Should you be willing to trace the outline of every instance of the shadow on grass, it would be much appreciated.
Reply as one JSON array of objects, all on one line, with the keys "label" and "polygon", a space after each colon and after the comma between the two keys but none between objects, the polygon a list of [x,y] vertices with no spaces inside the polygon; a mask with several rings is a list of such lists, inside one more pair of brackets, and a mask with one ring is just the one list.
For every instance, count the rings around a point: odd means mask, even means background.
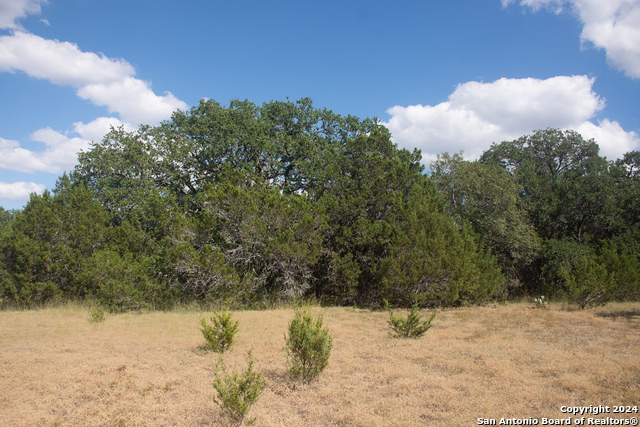
[{"label": "shadow on grass", "polygon": [[609,311],[602,311],[595,314],[600,317],[613,318],[617,319],[618,318],[623,318],[631,320],[632,319],[640,319],[640,309],[629,309],[631,310]]},{"label": "shadow on grass", "polygon": [[267,369],[262,371],[266,381],[265,387],[269,389],[278,396],[289,396],[297,390],[309,385],[303,383],[297,379],[291,378],[286,370],[280,369]]}]

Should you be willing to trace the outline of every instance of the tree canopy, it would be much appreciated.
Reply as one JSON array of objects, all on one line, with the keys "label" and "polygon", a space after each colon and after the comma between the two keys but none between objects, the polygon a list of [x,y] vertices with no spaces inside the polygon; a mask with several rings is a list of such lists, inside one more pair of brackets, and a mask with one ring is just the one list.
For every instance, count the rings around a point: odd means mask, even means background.
[{"label": "tree canopy", "polygon": [[33,196],[22,212],[0,211],[0,298],[6,303],[29,305],[62,298],[91,298],[117,312],[146,307],[165,308],[181,301],[219,301],[246,306],[311,297],[326,303],[379,307],[385,300],[397,305],[450,306],[482,303],[520,293],[547,292],[567,296],[584,305],[615,299],[638,298],[638,266],[640,157],[634,152],[613,163],[599,156],[596,142],[584,140],[575,132],[549,129],[492,146],[478,161],[464,161],[461,155],[444,153],[431,166],[431,176],[425,174],[419,150],[399,149],[379,120],[337,115],[326,109],[316,109],[308,98],[297,101],[274,101],[258,106],[248,101],[233,100],[227,107],[209,99],[187,111],[176,111],[170,120],[156,127],[142,126],[131,133],[117,127],[79,156],[77,167],[61,177],[53,191]]}]

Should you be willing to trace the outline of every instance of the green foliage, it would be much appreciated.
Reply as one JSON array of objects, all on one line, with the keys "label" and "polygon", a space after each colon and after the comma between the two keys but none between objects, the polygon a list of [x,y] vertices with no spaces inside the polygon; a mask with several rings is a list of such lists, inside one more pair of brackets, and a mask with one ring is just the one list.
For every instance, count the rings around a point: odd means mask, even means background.
[{"label": "green foliage", "polygon": [[468,221],[480,239],[483,246],[487,248],[495,255],[502,270],[515,286],[524,276],[524,270],[535,261],[541,245],[539,238],[525,211],[519,202],[519,197],[523,190],[514,177],[498,165],[487,163],[464,161],[461,154],[450,155],[443,152],[431,166],[431,177],[436,183],[448,210],[459,224]]},{"label": "green foliage", "polygon": [[250,287],[240,277],[235,269],[226,260],[222,250],[207,243],[197,247],[184,241],[168,249],[164,258],[165,264],[164,268],[173,284],[185,298],[195,298],[201,301],[229,300],[233,299],[241,304],[251,300]]},{"label": "green foliage", "polygon": [[565,294],[568,301],[578,304],[583,309],[592,306],[604,305],[611,300],[613,289],[613,274],[595,260],[589,257],[583,260],[577,268],[566,275]]},{"label": "green foliage", "polygon": [[239,321],[233,321],[231,312],[224,310],[219,312],[215,310],[213,315],[210,319],[212,323],[211,325],[207,324],[205,318],[200,319],[201,331],[206,341],[205,347],[216,352],[222,353],[230,348],[234,342],[238,327]]},{"label": "green foliage", "polygon": [[506,141],[493,147],[483,154],[481,161],[488,164],[497,164],[512,173],[522,187],[520,203],[528,212],[539,235],[544,239],[556,239],[571,238],[580,243],[588,243],[594,239],[606,238],[610,235],[615,225],[611,221],[620,215],[620,207],[619,192],[610,172],[612,165],[599,155],[599,147],[594,140],[585,141],[576,131],[563,131],[555,129],[538,130],[514,141]]},{"label": "green foliage", "polygon": [[2,207],[0,207],[0,231],[1,233],[4,229],[6,227],[11,223],[17,211],[13,210],[6,210]]},{"label": "green foliage", "polygon": [[[419,151],[400,150],[391,140],[391,134],[376,120],[343,117],[314,107],[308,98],[293,102],[274,101],[257,106],[247,101],[233,100],[227,108],[213,101],[203,101],[188,112],[176,112],[171,120],[156,128],[144,127],[133,133],[116,128],[89,152],[81,154],[73,179],[86,185],[111,216],[109,224],[128,227],[141,234],[139,247],[129,247],[130,252],[152,258],[169,298],[209,300],[233,298],[242,304],[310,297],[342,304],[375,304],[386,294],[397,302],[408,301],[415,289],[433,304],[459,305],[492,299],[504,293],[504,280],[493,260],[466,231],[460,232],[443,213],[441,201],[423,173]],[[417,252],[430,254],[428,262],[405,254],[412,246],[419,246]],[[402,256],[403,262],[394,262],[395,256]],[[406,278],[396,286],[397,277]],[[412,236],[420,236],[419,245]]]},{"label": "green foliage", "polygon": [[199,235],[204,244],[217,244],[226,261],[234,268],[242,279],[250,275],[254,289],[277,300],[303,296],[310,287],[313,268],[321,253],[323,231],[326,227],[325,218],[312,204],[310,198],[304,195],[284,195],[278,190],[252,181],[258,177],[247,176],[240,172],[230,172],[218,186],[207,185],[199,199],[202,206]]},{"label": "green foliage", "polygon": [[[256,403],[264,387],[264,378],[262,373],[254,370],[254,361],[249,350],[248,357],[248,365],[246,370],[240,373],[233,371],[229,373],[221,357],[215,369],[215,376],[213,384],[216,394],[213,400],[229,417],[233,421],[239,424],[243,422],[252,405]],[[248,424],[253,423],[255,418],[248,420]]]},{"label": "green foliage", "polygon": [[591,256],[589,248],[570,239],[557,240],[553,239],[549,239],[545,241],[541,254],[541,259],[544,263],[541,267],[541,282],[540,287],[543,293],[555,297],[562,296],[566,289],[566,281],[570,274],[583,264],[585,259]]},{"label": "green foliage", "polygon": [[[516,180],[521,188],[517,204],[526,212],[537,233],[544,241],[536,260],[522,267],[520,277],[533,292],[565,297],[583,306],[603,303],[610,299],[638,298],[636,282],[633,278],[640,249],[640,190],[638,168],[640,156],[637,151],[629,153],[612,163],[600,156],[598,144],[593,140],[585,141],[578,132],[547,129],[538,131],[515,140],[493,145],[480,159],[483,164],[500,166]],[[606,249],[608,244],[614,245],[616,250]]]},{"label": "green foliage", "polygon": [[136,131],[129,133],[122,127],[112,128],[100,143],[94,143],[91,150],[79,153],[78,158],[79,162],[74,171],[74,179],[87,185],[101,205],[105,207],[112,215],[111,219],[116,225],[126,220],[134,222],[140,217],[139,212],[145,209],[148,197],[154,193],[157,188],[157,183],[170,178],[164,174],[158,172],[157,163],[163,155],[155,144],[154,131],[148,126],[143,126]]},{"label": "green foliage", "polygon": [[67,298],[81,298],[87,296],[87,289],[81,278],[86,260],[104,243],[106,230],[106,217],[102,208],[92,200],[86,188],[82,186],[71,186],[64,175],[59,181],[53,197],[48,191],[39,196],[34,193],[24,210],[16,214],[10,225],[4,232],[4,238],[0,246],[0,256],[5,266],[5,274],[9,285],[3,291],[5,297],[20,304],[40,303],[56,296],[63,296]]},{"label": "green foliage", "polygon": [[323,319],[321,315],[315,320],[308,308],[297,308],[295,311],[295,316],[289,324],[288,330],[290,335],[285,336],[287,355],[288,372],[293,377],[301,377],[304,382],[310,381],[318,375],[328,364],[333,343],[332,338],[327,328],[323,328]]},{"label": "green foliage", "polygon": [[89,311],[89,316],[88,321],[92,323],[100,323],[106,320],[107,314],[103,307],[98,304],[93,304],[95,305],[92,305]]},{"label": "green foliage", "polygon": [[21,304],[27,307],[36,307],[41,306],[46,303],[54,302],[60,299],[63,294],[53,281],[47,281],[45,282],[27,282],[21,287],[17,296],[17,301]]},{"label": "green foliage", "polygon": [[150,259],[143,257],[135,258],[134,254],[127,252],[122,256],[112,249],[105,249],[95,253],[87,262],[81,277],[87,287],[98,302],[112,312],[119,312],[136,311],[149,306],[154,307],[155,299],[162,299],[163,288],[148,273],[153,266]]},{"label": "green foliage", "polygon": [[131,133],[117,127],[80,156],[73,174],[61,176],[53,191],[33,196],[22,212],[0,211],[0,297],[4,303],[32,306],[60,298],[94,299],[110,311],[137,310],[144,307],[167,308],[176,303],[230,301],[242,307],[310,298],[333,304],[376,306],[384,298],[396,306],[459,306],[503,299],[518,292],[555,297],[581,294],[579,282],[584,278],[589,288],[612,288],[600,294],[617,299],[639,299],[640,211],[640,153],[632,152],[613,163],[599,156],[596,141],[585,141],[577,132],[548,129],[492,146],[479,161],[465,162],[460,155],[444,154],[431,164],[431,177],[425,176],[420,152],[398,148],[378,119],[361,119],[315,108],[310,99],[274,101],[259,106],[247,101],[233,100],[225,107],[209,99],[155,127],[143,126]]},{"label": "green foliage", "polygon": [[613,299],[620,301],[636,301],[640,300],[640,260],[638,255],[631,252],[627,249],[618,249],[616,245],[610,241],[604,241],[600,251],[597,260],[607,271],[613,274],[612,281],[613,279]]},{"label": "green foliage", "polygon": [[582,309],[590,306],[603,305],[610,301],[615,292],[614,283],[615,273],[607,269],[593,250],[568,239],[560,240],[549,239],[545,244],[543,252],[546,262],[542,270],[547,291],[564,298],[569,302],[578,304]]},{"label": "green foliage", "polygon": [[382,291],[377,300],[386,299],[395,305],[410,306],[417,298],[424,305],[435,306],[456,306],[483,302],[497,298],[504,292],[506,284],[494,257],[481,248],[472,232],[465,226],[457,226],[453,220],[443,212],[433,184],[425,179],[420,185],[416,184],[402,212],[403,221],[395,227],[395,240],[390,244],[388,254],[382,261],[377,273],[382,285]]},{"label": "green foliage", "polygon": [[400,338],[418,338],[425,334],[433,325],[430,323],[436,318],[437,311],[434,311],[430,318],[427,320],[422,320],[423,316],[419,312],[419,307],[417,303],[413,304],[408,314],[406,319],[396,317],[388,302],[385,300],[385,307],[389,312],[389,319],[387,323],[392,330],[389,335]]}]

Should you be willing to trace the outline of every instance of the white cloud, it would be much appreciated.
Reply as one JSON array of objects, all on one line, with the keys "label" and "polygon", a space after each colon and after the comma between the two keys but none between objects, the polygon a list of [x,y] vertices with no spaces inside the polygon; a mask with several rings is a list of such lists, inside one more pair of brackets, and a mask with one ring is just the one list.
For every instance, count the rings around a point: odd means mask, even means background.
[{"label": "white cloud", "polygon": [[59,173],[72,168],[77,162],[77,155],[81,150],[85,150],[89,148],[90,141],[86,139],[78,137],[69,137],[50,128],[45,128],[34,132],[31,136],[32,140],[45,144],[46,148],[43,152],[34,153],[35,155],[44,157],[54,173]]},{"label": "white cloud", "polygon": [[484,121],[473,111],[453,107],[450,102],[444,102],[435,106],[412,105],[407,107],[397,106],[391,108],[386,112],[392,116],[388,123],[384,123],[393,134],[393,139],[399,146],[411,149],[416,147],[422,150],[423,162],[428,163],[436,158],[437,154],[445,151],[454,152],[464,150],[467,157],[478,157],[490,141],[494,140],[496,135],[504,134],[498,126]]},{"label": "white cloud", "polygon": [[10,183],[0,182],[0,200],[12,202],[25,202],[29,200],[29,195],[34,192],[40,194],[45,190],[45,186],[31,182],[20,182]]},{"label": "white cloud", "polygon": [[[46,39],[26,32],[16,21],[28,15],[40,13],[41,7],[48,0],[0,0],[0,28],[13,30],[10,35],[0,36],[0,72],[23,72],[32,77],[47,80],[57,85],[66,85],[75,88],[78,96],[106,109],[120,117],[100,117],[88,123],[76,122],[69,132],[61,133],[48,127],[32,133],[31,140],[44,144],[44,149],[39,151],[24,149],[18,141],[0,138],[0,169],[24,172],[48,172],[57,174],[73,168],[77,161],[77,152],[89,148],[91,141],[100,141],[110,128],[123,125],[127,131],[134,131],[138,124],[156,125],[163,120],[169,119],[174,110],[188,108],[187,104],[168,92],[161,96],[157,95],[151,90],[151,83],[135,78],[135,68],[123,59],[110,58],[101,53],[84,52],[74,43]],[[30,192],[44,190],[44,185],[23,182],[11,184],[0,183],[0,200],[26,201]],[[40,19],[46,25],[50,25],[46,19]]]},{"label": "white cloud", "polygon": [[424,163],[428,163],[436,158],[438,153],[464,150],[466,158],[476,158],[489,148],[491,143],[515,139],[534,130],[550,127],[584,131],[587,138],[594,137],[609,158],[615,158],[634,148],[640,147],[640,138],[634,133],[625,132],[617,122],[603,121],[597,126],[588,121],[606,104],[591,88],[595,80],[582,76],[560,76],[545,80],[533,79],[501,79],[492,83],[470,82],[458,85],[447,101],[434,106],[413,105],[408,107],[394,106],[386,112],[392,116],[386,124],[392,133],[394,141],[401,147],[422,149]]},{"label": "white cloud", "polygon": [[76,122],[70,132],[62,133],[49,128],[41,129],[32,133],[31,139],[44,144],[44,151],[33,151],[22,148],[19,142],[0,138],[0,169],[24,172],[42,172],[59,173],[73,168],[77,161],[78,152],[89,147],[91,141],[100,142],[111,126],[117,127],[124,124],[126,131],[133,131],[138,124],[157,124],[161,121],[169,118],[175,109],[186,109],[187,105],[170,93],[160,96],[153,93],[149,83],[135,78],[135,69],[126,60],[108,58],[101,54],[81,51],[76,44],[45,39],[25,32],[18,31],[9,36],[0,36],[0,71],[11,72],[21,71],[32,77],[50,80],[53,84],[74,86],[78,96],[96,105],[106,107],[109,112],[118,114],[120,118],[110,117],[100,117],[88,123]]},{"label": "white cloud", "polygon": [[170,93],[160,96],[155,95],[150,88],[148,83],[131,77],[127,77],[121,80],[107,84],[90,84],[79,89],[77,93],[81,98],[86,99],[99,106],[106,106],[110,113],[118,112],[125,121],[137,124],[156,124],[164,119],[168,119],[177,108],[186,109],[187,105]]},{"label": "white cloud", "polygon": [[173,111],[187,108],[186,104],[167,91],[164,96],[154,95],[149,83],[135,78],[135,69],[123,59],[113,59],[91,52],[83,52],[73,43],[44,39],[35,35],[17,31],[14,35],[0,37],[0,71],[12,72],[21,71],[33,77],[46,79],[57,85],[69,85],[77,88],[78,96],[96,105],[106,107],[110,113],[117,113],[124,122],[154,125],[170,117]]},{"label": "white cloud", "polygon": [[44,144],[44,150],[34,151],[22,148],[18,141],[0,138],[0,169],[10,170],[22,172],[42,172],[59,173],[71,170],[77,161],[77,154],[82,150],[88,149],[91,142],[100,142],[111,126],[116,127],[124,125],[126,131],[132,131],[136,128],[115,118],[109,117],[100,117],[89,123],[76,122],[71,133],[78,136],[69,136],[47,127],[36,131],[31,134],[31,140]]},{"label": "white cloud", "polygon": [[581,39],[593,43],[596,47],[605,49],[607,57],[611,64],[623,71],[629,76],[635,78],[640,78],[640,0],[609,0],[605,1],[583,0],[574,0],[574,4],[577,9],[584,24]]},{"label": "white cloud", "polygon": [[[77,162],[77,156],[80,151],[89,149],[91,141],[99,142],[109,130],[111,126],[116,127],[124,125],[126,131],[134,131],[135,127],[112,117],[100,117],[89,123],[75,122],[71,134],[77,136],[69,136],[48,128],[41,129],[32,133],[31,140],[44,144],[44,150],[38,151],[27,150],[21,147],[18,141],[0,138],[0,169],[29,173],[38,172],[47,172],[57,174],[72,170]],[[0,201],[27,202],[31,192],[41,193],[46,186],[33,183],[20,182],[11,184],[5,183],[0,183]]]},{"label": "white cloud", "polygon": [[44,171],[53,171],[50,166],[42,156],[29,150],[21,148],[19,142],[17,141],[0,138],[0,168],[3,169],[25,172]]},{"label": "white cloud", "polygon": [[[564,0],[520,0],[522,5],[530,7],[533,11],[537,11],[541,9],[546,9],[558,14],[563,11],[563,6]],[[513,3],[514,0],[502,0],[503,6]]]},{"label": "white cloud", "polygon": [[41,5],[47,3],[47,0],[0,0],[0,29],[11,29],[20,28],[16,21],[21,18],[25,17],[30,14],[37,14],[41,12]]},{"label": "white cloud", "polygon": [[605,118],[596,125],[591,122],[586,122],[575,128],[585,139],[593,139],[600,145],[600,154],[611,160],[622,157],[622,154],[632,151],[640,149],[640,136],[635,132],[625,132],[618,122],[612,122]]},{"label": "white cloud", "polygon": [[88,123],[79,122],[73,123],[73,132],[83,138],[95,142],[101,142],[104,136],[109,132],[111,127],[117,128],[123,125],[126,131],[131,132],[137,128],[130,124],[121,122],[119,119],[112,117],[100,117]]},{"label": "white cloud", "polygon": [[60,173],[73,167],[77,161],[77,153],[89,147],[90,140],[77,137],[70,138],[49,128],[43,128],[30,135],[32,140],[43,143],[46,148],[42,151],[33,151],[21,148],[19,142],[0,138],[0,169],[24,172],[40,172]]},{"label": "white cloud", "polygon": [[0,37],[0,70],[9,72],[22,71],[30,76],[48,80],[57,85],[69,85],[77,88],[90,84],[106,84],[124,79],[136,73],[132,65],[121,59],[113,59],[91,52],[82,52],[76,44],[45,39],[29,33],[17,32],[13,34]]},{"label": "white cloud", "polygon": [[[563,10],[561,5],[568,4],[576,12],[583,25],[581,36],[582,43],[591,43],[596,47],[605,50],[609,62],[630,77],[635,78],[640,78],[640,0],[521,0],[519,4],[529,7],[534,11],[544,8],[551,8],[557,13]],[[514,0],[501,0],[504,7],[508,6]]]},{"label": "white cloud", "polygon": [[450,97],[450,103],[454,108],[475,112],[483,121],[499,125],[504,132],[520,132],[524,125],[532,129],[550,127],[572,126],[590,118],[598,111],[604,108],[604,101],[591,90],[594,80],[583,76],[560,76],[543,80],[530,78],[522,79],[511,79],[503,78],[492,83],[470,82],[459,85],[456,90]]}]

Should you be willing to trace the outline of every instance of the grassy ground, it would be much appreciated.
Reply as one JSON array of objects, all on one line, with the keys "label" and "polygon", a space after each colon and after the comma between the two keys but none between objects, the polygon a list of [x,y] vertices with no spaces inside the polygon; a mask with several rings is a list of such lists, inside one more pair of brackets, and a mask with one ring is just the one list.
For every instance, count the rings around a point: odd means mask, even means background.
[{"label": "grassy ground", "polygon": [[[322,312],[335,340],[329,367],[307,386],[287,379],[283,336],[293,315],[293,309],[237,312],[235,316],[241,322],[235,347],[223,357],[227,364],[244,370],[247,351],[252,348],[257,367],[265,373],[266,387],[249,415],[257,417],[257,426],[414,426],[477,426],[477,418],[567,418],[560,406],[619,405],[640,405],[640,304],[612,304],[596,310],[570,311],[554,306],[547,310],[532,308],[532,304],[513,304],[487,307],[447,310],[438,313],[433,328],[418,340],[391,339],[388,334],[387,313],[345,308],[314,308],[314,312]],[[204,341],[197,326],[202,313],[184,312],[112,315],[97,325],[88,321],[88,309],[74,305],[50,309],[0,312],[0,426],[158,425],[223,425],[226,419],[213,401],[212,372],[219,355],[200,350]],[[639,414],[602,414],[628,419]]]}]

